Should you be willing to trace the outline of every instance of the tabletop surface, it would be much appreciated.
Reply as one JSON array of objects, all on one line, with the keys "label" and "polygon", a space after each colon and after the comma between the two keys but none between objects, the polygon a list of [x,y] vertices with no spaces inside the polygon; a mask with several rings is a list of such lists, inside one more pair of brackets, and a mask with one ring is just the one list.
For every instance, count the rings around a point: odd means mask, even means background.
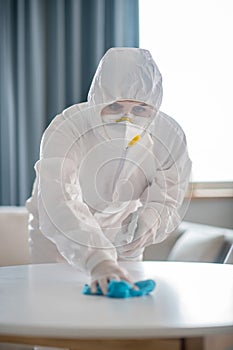
[{"label": "tabletop surface", "polygon": [[151,295],[138,298],[124,299],[113,299],[97,296],[87,296],[82,294],[84,283],[88,281],[85,275],[66,264],[45,264],[4,267],[0,268],[0,335],[42,336],[47,337],[88,338],[118,338],[169,337],[201,336],[206,334],[226,332],[233,332],[233,265],[195,263],[163,262],[147,262],[129,262],[120,264],[128,269],[136,281],[151,278],[155,280],[157,284],[156,288]]}]

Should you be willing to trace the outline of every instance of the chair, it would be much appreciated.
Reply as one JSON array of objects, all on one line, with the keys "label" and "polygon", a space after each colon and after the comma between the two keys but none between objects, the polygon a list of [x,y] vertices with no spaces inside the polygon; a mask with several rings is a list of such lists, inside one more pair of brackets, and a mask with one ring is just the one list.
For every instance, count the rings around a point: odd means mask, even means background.
[{"label": "chair", "polygon": [[233,264],[233,244],[232,244],[224,261],[224,264]]},{"label": "chair", "polygon": [[28,215],[27,211],[25,207],[6,207],[1,207],[0,214],[0,266],[21,265],[25,264],[29,264],[29,251],[27,221],[28,223]]}]

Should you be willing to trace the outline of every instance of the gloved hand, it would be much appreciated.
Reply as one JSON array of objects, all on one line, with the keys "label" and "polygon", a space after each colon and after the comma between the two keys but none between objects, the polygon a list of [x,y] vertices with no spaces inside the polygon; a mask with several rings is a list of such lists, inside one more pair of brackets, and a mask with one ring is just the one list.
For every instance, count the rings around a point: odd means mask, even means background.
[{"label": "gloved hand", "polygon": [[[121,267],[115,262],[110,260],[106,260],[96,265],[91,272],[91,289],[92,293],[96,293],[97,289],[97,285],[99,285],[102,291],[105,296],[108,292],[108,284],[112,279],[117,280],[124,280],[132,284],[134,284],[134,283],[127,271]],[[136,285],[135,288],[137,289]]]}]

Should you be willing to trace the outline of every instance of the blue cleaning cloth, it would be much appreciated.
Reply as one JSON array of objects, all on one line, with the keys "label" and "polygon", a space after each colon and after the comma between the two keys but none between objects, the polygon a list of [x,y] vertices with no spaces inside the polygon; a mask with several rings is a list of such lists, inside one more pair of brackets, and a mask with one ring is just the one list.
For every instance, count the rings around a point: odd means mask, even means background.
[{"label": "blue cleaning cloth", "polygon": [[[133,285],[123,280],[121,281],[111,280],[108,285],[108,292],[107,297],[114,298],[126,298],[143,296],[148,294],[154,290],[156,285],[155,281],[150,279],[142,281],[140,281],[136,282],[135,284],[139,289],[137,290],[133,289]],[[101,288],[98,285],[97,292],[92,294],[90,286],[86,284],[83,289],[82,293],[88,295],[103,295]]]}]

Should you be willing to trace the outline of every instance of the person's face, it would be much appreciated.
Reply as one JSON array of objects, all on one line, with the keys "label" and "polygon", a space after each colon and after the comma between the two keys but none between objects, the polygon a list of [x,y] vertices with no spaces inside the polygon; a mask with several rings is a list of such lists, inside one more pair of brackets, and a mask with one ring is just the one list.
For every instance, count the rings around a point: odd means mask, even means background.
[{"label": "person's face", "polygon": [[129,122],[133,124],[144,125],[148,123],[152,117],[155,112],[155,108],[151,106],[142,102],[127,100],[119,100],[103,108],[101,112],[101,116],[104,122]]}]

